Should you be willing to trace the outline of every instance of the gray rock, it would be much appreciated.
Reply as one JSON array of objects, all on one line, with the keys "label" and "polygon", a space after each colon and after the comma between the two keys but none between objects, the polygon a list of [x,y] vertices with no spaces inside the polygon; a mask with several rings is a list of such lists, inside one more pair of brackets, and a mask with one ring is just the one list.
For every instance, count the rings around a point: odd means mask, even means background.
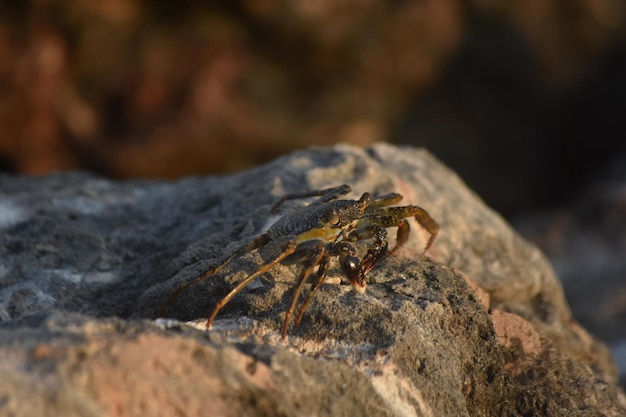
[{"label": "gray rock", "polygon": [[[626,399],[616,383],[615,369],[608,351],[572,319],[559,282],[541,253],[516,235],[505,222],[466,188],[460,179],[423,150],[381,144],[367,149],[342,146],[304,150],[230,177],[187,178],[176,182],[112,181],[82,173],[58,174],[45,177],[4,177],[0,179],[0,318],[4,321],[0,329],[0,412],[9,415],[285,415],[477,416],[524,415],[625,415]],[[238,294],[221,311],[209,332],[203,325],[216,302],[262,261],[257,252],[236,259],[224,272],[183,291],[167,312],[168,318],[153,320],[165,300],[183,283],[193,279],[269,226],[271,205],[285,192],[324,188],[344,183],[353,185],[352,199],[367,190],[378,196],[395,190],[404,195],[403,203],[423,206],[441,225],[441,233],[425,257],[421,257],[427,235],[414,223],[408,245],[370,271],[368,290],[360,296],[346,282],[322,284],[299,326],[291,327],[286,341],[281,340],[280,330],[299,267],[277,265]],[[281,212],[290,212],[312,200],[287,201]],[[328,280],[342,275],[332,262]]]}]

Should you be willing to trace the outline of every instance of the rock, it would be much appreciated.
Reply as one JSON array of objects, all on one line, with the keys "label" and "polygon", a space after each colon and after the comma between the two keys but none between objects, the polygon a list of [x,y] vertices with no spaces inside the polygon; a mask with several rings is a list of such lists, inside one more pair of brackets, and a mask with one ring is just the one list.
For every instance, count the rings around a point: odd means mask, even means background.
[{"label": "rock", "polygon": [[[0,326],[0,411],[10,415],[355,415],[408,416],[625,415],[626,400],[616,381],[616,371],[608,351],[571,318],[560,284],[540,251],[517,236],[499,216],[489,210],[459,179],[424,150],[380,144],[366,149],[342,146],[304,150],[230,177],[187,178],[176,182],[129,181],[115,182],[83,173],[56,174],[44,177],[2,177],[1,191]],[[257,252],[236,259],[223,273],[183,290],[167,311],[167,318],[153,319],[165,300],[183,283],[193,279],[267,227],[272,204],[286,192],[325,188],[344,183],[353,185],[352,199],[367,190],[378,196],[395,190],[404,195],[403,203],[421,205],[441,224],[441,233],[425,257],[420,257],[428,235],[414,223],[408,244],[369,272],[367,292],[358,295],[350,285],[329,282],[342,275],[334,263],[299,326],[292,326],[283,342],[280,331],[299,267],[277,265],[236,295],[220,312],[209,332],[203,326],[213,305],[262,261]],[[285,202],[280,213],[293,211],[311,199]]]}]

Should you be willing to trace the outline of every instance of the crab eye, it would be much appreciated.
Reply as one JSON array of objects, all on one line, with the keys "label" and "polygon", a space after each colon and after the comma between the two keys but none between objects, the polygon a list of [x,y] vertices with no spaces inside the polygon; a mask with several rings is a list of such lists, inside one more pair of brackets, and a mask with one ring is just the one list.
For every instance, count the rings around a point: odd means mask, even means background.
[{"label": "crab eye", "polygon": [[339,216],[336,210],[332,209],[331,209],[327,212],[326,216],[327,222],[332,226],[336,226],[339,222],[340,221]]}]

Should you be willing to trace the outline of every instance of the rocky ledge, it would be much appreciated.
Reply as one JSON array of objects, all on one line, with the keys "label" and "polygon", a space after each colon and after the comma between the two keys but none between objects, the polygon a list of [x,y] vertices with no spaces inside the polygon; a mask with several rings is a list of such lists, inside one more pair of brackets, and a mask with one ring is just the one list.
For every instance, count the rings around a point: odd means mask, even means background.
[{"label": "rocky ledge", "polygon": [[[380,144],[367,149],[341,146],[303,150],[233,176],[187,178],[176,182],[112,181],[84,173],[55,174],[44,177],[0,177],[0,320],[0,414],[13,416],[266,416],[626,416],[626,398],[616,382],[616,371],[608,351],[573,320],[558,279],[541,253],[514,233],[504,220],[485,206],[457,177],[425,150]],[[428,234],[411,220],[412,233],[406,245],[370,271],[366,293],[355,293],[334,261],[299,326],[290,327],[286,340],[279,335],[300,267],[277,265],[245,288],[223,308],[208,331],[203,324],[216,302],[262,262],[263,252],[244,255],[219,274],[180,293],[163,318],[156,319],[157,310],[182,283],[191,281],[268,227],[271,206],[285,193],[348,183],[354,190],[346,198],[357,198],[366,190],[376,196],[394,192],[404,195],[403,203],[421,205],[442,227],[433,246],[421,256]],[[312,199],[286,201],[281,213],[294,212]],[[390,228],[390,241],[393,246],[396,234]]]}]

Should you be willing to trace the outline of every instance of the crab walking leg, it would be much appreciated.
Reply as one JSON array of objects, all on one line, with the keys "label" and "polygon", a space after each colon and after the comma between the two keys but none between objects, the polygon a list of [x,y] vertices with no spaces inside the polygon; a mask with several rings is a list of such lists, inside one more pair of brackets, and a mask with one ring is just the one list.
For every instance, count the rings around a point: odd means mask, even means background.
[{"label": "crab walking leg", "polygon": [[255,279],[263,274],[294,252],[297,246],[297,241],[295,236],[287,236],[270,242],[266,248],[271,249],[270,255],[271,255],[270,259],[262,265],[258,270],[251,274],[244,280],[235,287],[223,298],[217,303],[207,320],[206,327],[209,328],[212,322],[223,307],[238,293]]},{"label": "crab walking leg", "polygon": [[412,206],[415,210],[414,217],[417,222],[429,233],[430,233],[430,237],[426,245],[423,254],[429,249],[437,235],[440,229],[439,225],[425,210],[420,207],[416,206]]},{"label": "crab walking leg", "polygon": [[345,184],[343,185],[321,190],[308,190],[287,194],[281,197],[279,201],[274,204],[270,211],[271,213],[275,213],[282,204],[288,200],[319,196],[321,198],[315,203],[325,203],[336,199],[348,193],[352,190],[351,186]]},{"label": "crab walking leg", "polygon": [[205,280],[218,273],[234,259],[253,250],[261,248],[270,242],[270,237],[266,234],[262,234],[247,244],[241,247],[232,254],[222,261],[216,266],[208,270],[198,278],[193,279],[193,280],[182,285],[166,300],[157,313],[157,317],[163,317],[167,312],[172,303],[176,300],[183,291],[189,287]]},{"label": "crab walking leg", "polygon": [[366,209],[365,212],[366,213],[372,210],[392,205],[397,203],[403,199],[403,195],[396,193],[392,193],[374,198],[371,200]]},{"label": "crab walking leg", "polygon": [[[408,241],[410,234],[410,226],[407,220],[403,218],[404,219],[400,219],[397,225],[398,229],[396,233],[396,243],[391,251],[389,251],[388,255],[392,255],[395,252]],[[431,245],[427,244],[427,247]]]},{"label": "crab walking leg", "polygon": [[318,266],[318,274],[323,271],[321,264],[327,261],[328,256],[326,253],[324,242],[318,242],[311,250],[311,257],[302,269],[298,280],[298,284],[294,291],[291,302],[287,311],[286,312],[281,334],[283,340],[285,339],[288,328],[288,325],[292,316],[299,297],[303,289],[306,282],[311,275],[315,266]]},{"label": "crab walking leg", "polygon": [[353,246],[346,242],[341,242],[331,246],[331,249],[326,251],[326,255],[320,264],[316,281],[312,285],[307,296],[299,309],[297,317],[295,321],[295,325],[299,324],[307,308],[315,293],[325,279],[325,272],[328,262],[329,256],[339,256],[339,262],[344,273],[350,280],[354,289],[360,293],[364,293],[366,287],[366,283],[362,271],[360,261]]},{"label": "crab walking leg", "polygon": [[430,235],[423,253],[429,249],[438,233],[440,228],[437,222],[420,206],[411,206],[379,208],[369,212],[363,217],[359,223],[359,228],[369,224],[377,224],[383,228],[396,227],[398,228],[396,240],[396,244],[389,254],[393,253],[400,247],[407,242],[410,232],[410,227],[405,218],[413,216],[420,226]]},{"label": "crab walking leg", "polygon": [[327,250],[326,250],[323,257],[320,262],[317,273],[316,279],[311,286],[307,295],[300,307],[296,318],[294,322],[295,326],[299,325],[304,313],[307,309],[309,304],[313,297],[317,289],[323,283],[330,256],[334,256]]}]

